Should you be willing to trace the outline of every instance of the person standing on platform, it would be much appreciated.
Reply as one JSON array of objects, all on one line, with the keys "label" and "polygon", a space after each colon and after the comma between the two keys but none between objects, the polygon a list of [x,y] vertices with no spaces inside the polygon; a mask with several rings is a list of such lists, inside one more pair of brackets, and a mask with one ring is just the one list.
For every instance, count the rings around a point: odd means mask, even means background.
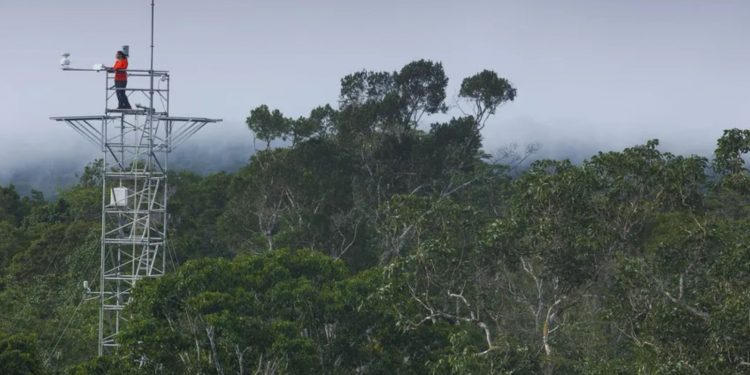
[{"label": "person standing on platform", "polygon": [[127,57],[123,51],[117,51],[116,56],[116,60],[110,71],[115,72],[114,80],[114,84],[116,91],[118,101],[118,105],[117,109],[130,109],[132,108],[129,102],[125,89],[127,85],[127,72],[128,62]]}]

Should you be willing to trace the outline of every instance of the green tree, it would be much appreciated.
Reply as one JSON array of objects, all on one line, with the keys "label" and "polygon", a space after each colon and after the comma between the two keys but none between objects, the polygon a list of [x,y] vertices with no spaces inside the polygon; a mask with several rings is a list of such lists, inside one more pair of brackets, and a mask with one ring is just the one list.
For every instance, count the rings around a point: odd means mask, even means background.
[{"label": "green tree", "polygon": [[220,234],[219,221],[221,216],[227,208],[230,190],[228,189],[233,177],[224,172],[202,177],[188,171],[169,174],[170,185],[174,188],[174,193],[170,196],[168,209],[171,216],[170,227],[170,247],[176,249],[177,261],[181,263],[185,260],[203,257],[226,256],[232,255],[228,248],[224,237]]},{"label": "green tree", "polygon": [[715,160],[714,164],[717,170],[722,173],[726,173],[735,174],[744,171],[744,161],[741,157],[750,151],[750,130],[733,128],[735,129],[724,130],[722,137],[717,142],[717,148],[715,151]]},{"label": "green tree", "polygon": [[507,79],[498,77],[495,72],[488,70],[483,71],[470,77],[465,78],[462,82],[458,96],[472,102],[473,106],[475,120],[479,129],[483,128],[487,119],[496,112],[497,108],[508,101],[513,101],[517,95],[517,91]]},{"label": "green tree", "polygon": [[256,137],[266,142],[266,149],[270,148],[271,141],[278,138],[285,140],[290,132],[292,120],[284,117],[279,110],[270,111],[267,105],[261,105],[251,111],[250,115],[246,121],[248,128],[253,131]]},{"label": "green tree", "polygon": [[37,349],[36,338],[30,335],[22,334],[9,335],[0,333],[0,373],[11,375],[40,374],[46,373],[42,368],[39,355]]},{"label": "green tree", "polygon": [[0,221],[5,221],[15,226],[19,226],[26,212],[26,208],[21,199],[14,186],[12,184],[7,187],[8,188],[0,186]]},{"label": "green tree", "polygon": [[326,326],[334,322],[332,315],[340,304],[334,284],[347,276],[343,264],[309,251],[292,252],[279,250],[262,257],[240,258],[232,262],[220,259],[193,261],[187,263],[176,272],[150,283],[143,283],[134,295],[135,302],[128,306],[128,311],[134,315],[123,336],[123,342],[135,360],[145,355],[149,360],[148,367],[162,366],[176,370],[244,373],[250,368],[269,367],[296,373],[318,372],[324,363],[323,350],[327,345]]}]

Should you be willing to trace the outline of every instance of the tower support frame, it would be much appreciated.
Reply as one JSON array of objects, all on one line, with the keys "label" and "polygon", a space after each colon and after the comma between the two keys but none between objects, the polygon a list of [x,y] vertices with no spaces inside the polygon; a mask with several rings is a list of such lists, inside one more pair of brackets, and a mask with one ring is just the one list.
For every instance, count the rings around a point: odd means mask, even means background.
[{"label": "tower support frame", "polygon": [[[222,120],[199,117],[169,117],[169,71],[152,70],[128,70],[129,82],[126,92],[131,102],[140,99],[149,102],[146,106],[136,105],[135,109],[114,109],[116,89],[113,84],[113,72],[105,72],[105,115],[54,117],[50,119],[67,124],[89,141],[99,146],[102,153],[102,178],[100,269],[98,291],[93,292],[99,299],[98,352],[100,356],[116,350],[119,346],[118,336],[128,320],[124,307],[132,300],[131,291],[141,279],[161,277],[166,272],[167,260],[168,212],[167,207],[169,193],[167,179],[169,153],[206,125]],[[76,71],[97,71],[86,69],[65,69]]]}]

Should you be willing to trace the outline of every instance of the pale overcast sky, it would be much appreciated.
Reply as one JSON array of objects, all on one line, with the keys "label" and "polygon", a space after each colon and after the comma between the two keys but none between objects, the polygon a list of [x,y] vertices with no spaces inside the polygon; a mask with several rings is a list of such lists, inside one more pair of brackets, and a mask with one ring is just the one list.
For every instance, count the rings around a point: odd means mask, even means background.
[{"label": "pale overcast sky", "polygon": [[[487,68],[510,80],[518,89],[518,99],[505,107],[488,124],[484,133],[487,152],[509,143],[541,142],[546,153],[618,149],[660,137],[665,149],[681,153],[710,153],[724,128],[750,127],[750,0],[616,0],[534,1],[284,0],[249,1],[233,0],[156,0],[156,68],[172,71],[172,114],[224,118],[224,122],[191,141],[185,147],[207,146],[219,150],[227,144],[252,141],[243,121],[250,109],[264,103],[291,116],[304,115],[317,104],[336,103],[340,77],[361,69],[395,71],[408,62],[423,58],[442,62],[449,78],[449,101],[452,105],[462,78]],[[59,69],[60,52],[70,52],[73,66],[89,68],[96,63],[112,64],[114,51],[124,44],[131,45],[130,67],[148,67],[149,0],[0,0],[0,171],[21,159],[97,156],[95,147],[82,143],[74,131],[47,119],[51,116],[99,114],[103,108],[103,74],[63,72]]]}]

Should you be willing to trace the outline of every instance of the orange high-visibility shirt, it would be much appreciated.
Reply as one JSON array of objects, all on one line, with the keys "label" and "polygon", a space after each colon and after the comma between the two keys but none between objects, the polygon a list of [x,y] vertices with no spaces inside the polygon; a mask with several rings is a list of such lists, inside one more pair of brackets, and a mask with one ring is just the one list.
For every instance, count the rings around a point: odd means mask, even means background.
[{"label": "orange high-visibility shirt", "polygon": [[126,70],[128,66],[128,62],[127,59],[117,59],[113,66],[113,70],[115,71],[115,75],[114,80],[117,81],[126,81],[127,79],[127,73],[121,70]]}]

